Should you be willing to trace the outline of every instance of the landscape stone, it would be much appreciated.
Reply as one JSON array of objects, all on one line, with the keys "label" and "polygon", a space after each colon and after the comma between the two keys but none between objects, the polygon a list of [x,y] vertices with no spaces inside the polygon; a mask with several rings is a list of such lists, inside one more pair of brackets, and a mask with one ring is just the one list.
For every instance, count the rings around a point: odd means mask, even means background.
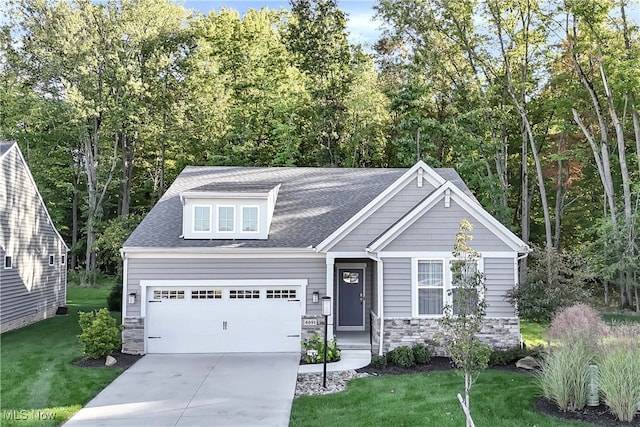
[{"label": "landscape stone", "polygon": [[106,357],[105,366],[109,367],[114,365],[117,363],[117,359],[111,356],[108,356]]},{"label": "landscape stone", "polygon": [[516,362],[516,367],[519,368],[529,370],[537,370],[541,368],[540,363],[534,358],[530,356],[526,356]]}]

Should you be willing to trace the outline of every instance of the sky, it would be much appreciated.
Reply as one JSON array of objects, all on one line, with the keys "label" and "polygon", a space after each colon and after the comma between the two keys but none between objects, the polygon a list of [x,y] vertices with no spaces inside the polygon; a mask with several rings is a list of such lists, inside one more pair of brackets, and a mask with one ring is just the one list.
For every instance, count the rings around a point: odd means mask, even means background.
[{"label": "sky", "polygon": [[[374,0],[338,0],[338,5],[347,16],[348,23],[349,39],[351,43],[360,44],[364,46],[371,47],[379,38],[380,33],[379,28],[382,23],[372,20],[375,13],[373,6],[378,2]],[[200,11],[206,14],[212,10],[218,11],[223,7],[237,10],[242,14],[251,8],[259,10],[264,7],[277,10],[281,8],[290,9],[289,0],[264,0],[260,1],[252,0],[184,0],[184,7]]]}]

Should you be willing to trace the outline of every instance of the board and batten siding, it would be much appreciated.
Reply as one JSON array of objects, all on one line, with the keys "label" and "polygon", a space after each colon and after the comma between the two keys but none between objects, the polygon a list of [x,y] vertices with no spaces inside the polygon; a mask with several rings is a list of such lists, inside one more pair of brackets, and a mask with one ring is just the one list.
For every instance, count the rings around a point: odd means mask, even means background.
[{"label": "board and batten siding", "polygon": [[455,239],[460,223],[464,218],[472,224],[473,230],[469,233],[474,237],[470,244],[476,251],[513,251],[502,240],[458,204],[452,195],[450,207],[445,207],[444,198],[439,201],[412,224],[409,226],[384,248],[383,251],[419,251],[423,250],[436,251],[452,251]]},{"label": "board and batten siding", "polygon": [[515,262],[513,258],[483,258],[485,279],[487,308],[487,317],[516,317],[515,309],[513,305],[506,300],[506,293],[515,286]]},{"label": "board and batten siding", "polygon": [[411,258],[385,258],[383,261],[384,271],[383,284],[384,288],[383,292],[384,318],[393,317],[411,317],[412,293],[411,288],[412,284],[411,275]]},{"label": "board and batten siding", "polygon": [[[58,307],[66,304],[66,247],[56,232],[18,151],[18,147],[12,147],[2,159],[0,169],[0,307],[0,322],[2,331],[17,328],[52,315]],[[11,256],[13,267],[9,269],[4,269],[5,255]],[[54,258],[53,266],[48,264],[51,254]],[[64,255],[65,263],[61,263]]]},{"label": "board and batten siding", "polygon": [[[135,292],[140,296],[140,280],[167,280],[184,281],[186,286],[190,280],[252,280],[305,279],[309,282],[306,290],[307,300],[307,315],[321,315],[321,304],[312,304],[311,300],[313,291],[319,291],[321,296],[325,294],[326,284],[326,263],[324,258],[289,258],[285,259],[263,258],[226,258],[222,259],[200,258],[161,259],[143,258],[129,258],[127,267],[128,285],[127,293]],[[127,305],[126,316],[132,317],[140,316],[140,305],[144,298],[137,298],[135,305]]]},{"label": "board and batten siding", "polygon": [[424,180],[422,187],[417,187],[417,179],[412,179],[407,182],[405,186],[385,204],[381,206],[366,219],[335,245],[331,250],[336,252],[345,251],[361,251],[369,245],[372,241],[413,208],[423,199],[434,190],[434,187]]}]

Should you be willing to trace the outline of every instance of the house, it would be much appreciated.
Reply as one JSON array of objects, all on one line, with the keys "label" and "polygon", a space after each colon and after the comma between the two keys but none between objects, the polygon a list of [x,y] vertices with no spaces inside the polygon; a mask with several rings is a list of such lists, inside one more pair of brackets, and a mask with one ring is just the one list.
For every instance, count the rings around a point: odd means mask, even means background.
[{"label": "house", "polygon": [[513,306],[505,300],[505,293],[516,285],[518,261],[530,248],[482,208],[454,169],[432,169],[421,161],[409,169],[270,168],[231,167],[186,167],[121,248],[124,270],[123,324],[123,352],[132,353],[300,351],[301,340],[313,332],[324,330],[321,297],[332,297],[333,310],[329,320],[329,336],[350,331],[370,337],[373,352],[382,354],[398,346],[432,339],[439,330],[438,319],[450,296],[452,248],[462,218],[474,225],[472,246],[483,255],[477,265],[486,277],[487,320],[481,338],[497,347],[511,347],[520,344],[519,320]]},{"label": "house", "polygon": [[66,306],[67,260],[68,248],[53,223],[25,160],[16,142],[0,142],[0,263],[0,318],[1,332],[12,330],[55,315],[59,308]]}]

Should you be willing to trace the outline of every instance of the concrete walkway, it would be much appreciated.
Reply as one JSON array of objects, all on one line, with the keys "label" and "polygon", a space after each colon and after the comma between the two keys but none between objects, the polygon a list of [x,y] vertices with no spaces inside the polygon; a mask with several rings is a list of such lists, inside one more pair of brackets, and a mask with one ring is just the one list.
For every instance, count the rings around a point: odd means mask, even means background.
[{"label": "concrete walkway", "polygon": [[228,354],[146,355],[109,385],[64,425],[70,427],[125,426],[129,427],[144,426],[162,427],[167,426],[288,426],[299,361],[299,353],[245,353],[241,354]]},{"label": "concrete walkway", "polygon": [[[337,362],[327,363],[327,371],[331,372],[338,371],[343,371],[357,369],[364,367],[370,364],[371,358],[371,350],[341,350],[341,360]],[[323,371],[323,363],[318,364],[300,365],[297,373],[314,373]]]}]

